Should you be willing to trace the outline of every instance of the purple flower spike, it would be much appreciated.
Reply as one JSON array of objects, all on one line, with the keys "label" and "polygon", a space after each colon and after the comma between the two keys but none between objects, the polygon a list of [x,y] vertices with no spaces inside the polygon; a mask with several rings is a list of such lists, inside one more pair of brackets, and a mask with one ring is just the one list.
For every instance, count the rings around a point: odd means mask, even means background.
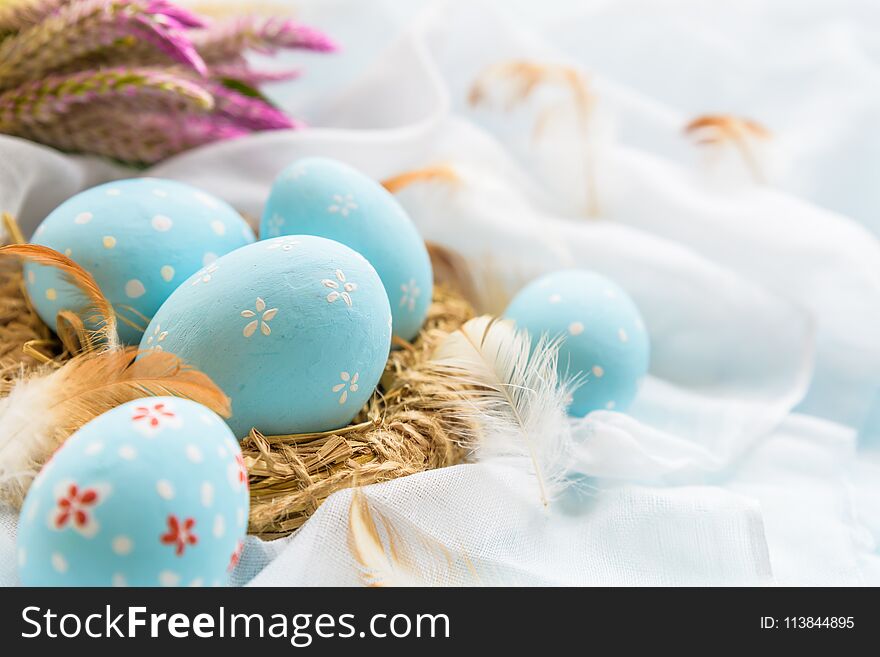
[{"label": "purple flower spike", "polygon": [[225,63],[240,59],[248,49],[264,53],[272,53],[280,49],[292,49],[299,48],[322,52],[330,52],[337,49],[336,44],[328,37],[319,31],[287,19],[246,17],[212,24],[209,28],[194,35],[193,40],[200,54],[208,63]]},{"label": "purple flower spike", "polygon": [[114,47],[131,48],[139,43],[150,43],[162,53],[202,74],[206,72],[205,64],[184,31],[164,24],[154,15],[146,12],[151,0],[80,0],[62,7],[39,23],[0,42],[0,91],[29,79],[36,79],[46,74],[62,70],[71,64]]},{"label": "purple flower spike", "polygon": [[[173,73],[147,69],[118,68],[84,72],[68,75],[49,76],[44,79],[31,82],[13,90],[0,94],[0,132],[17,134],[22,125],[54,122],[76,107],[101,102],[106,103],[115,99],[124,102],[126,108],[154,105],[177,111],[188,109],[201,112],[211,111],[214,104],[211,94],[194,82]],[[125,117],[128,113],[120,110],[119,115]]]},{"label": "purple flower spike", "polygon": [[[325,34],[314,28],[287,20],[275,20],[274,23],[279,23],[276,36],[274,40],[278,47],[289,48],[303,48],[320,52],[334,52],[339,50],[339,46]],[[266,29],[267,33],[271,30],[271,26],[267,24]]]},{"label": "purple flower spike", "polygon": [[134,23],[140,26],[140,36],[146,41],[152,44],[172,59],[181,63],[191,68],[204,77],[207,73],[207,66],[185,33],[174,29],[166,29],[155,17],[147,15],[137,15],[130,18]]},{"label": "purple flower spike", "polygon": [[203,28],[207,26],[207,21],[187,10],[172,3],[167,0],[150,0],[145,10],[151,14],[165,17],[174,27],[182,29],[187,28]]},{"label": "purple flower spike", "polygon": [[236,125],[252,130],[292,129],[296,127],[296,123],[282,111],[275,108],[260,99],[247,96],[227,88],[220,84],[212,83],[207,86],[213,95],[215,104],[215,110],[218,114]]},{"label": "purple flower spike", "polygon": [[298,78],[303,73],[298,69],[292,69],[276,71],[263,71],[251,69],[247,63],[241,61],[240,63],[220,64],[211,67],[209,73],[211,78],[221,80],[237,80],[252,87],[258,87],[263,84],[290,81]]},{"label": "purple flower spike", "polygon": [[171,0],[0,0],[0,132],[30,139],[69,152],[93,153],[136,165],[152,164],[185,150],[213,142],[236,138],[261,130],[296,129],[304,127],[257,93],[261,84],[295,79],[300,73],[296,70],[264,71],[252,70],[245,55],[251,50],[270,54],[282,48],[329,52],[338,48],[324,33],[287,19],[250,16],[221,21],[208,21]]}]

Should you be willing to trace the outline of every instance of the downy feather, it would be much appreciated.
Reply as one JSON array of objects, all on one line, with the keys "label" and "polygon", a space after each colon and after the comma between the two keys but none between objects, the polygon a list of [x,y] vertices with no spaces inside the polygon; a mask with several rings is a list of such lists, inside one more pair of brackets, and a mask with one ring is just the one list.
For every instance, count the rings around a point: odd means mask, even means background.
[{"label": "downy feather", "polygon": [[143,397],[165,395],[188,398],[203,404],[223,416],[229,416],[231,411],[229,399],[205,374],[185,365],[175,356],[165,352],[155,351],[139,354],[135,347],[99,353],[86,353],[75,357],[57,369],[45,368],[24,376],[14,386],[8,396],[0,399],[0,499],[17,507],[40,468],[56,449],[74,432],[87,422],[122,403]]},{"label": "downy feather", "polygon": [[361,579],[366,587],[409,587],[448,586],[456,582],[464,582],[475,585],[480,583],[480,578],[470,561],[462,555],[454,555],[441,544],[414,527],[403,536],[390,520],[371,506],[367,497],[360,487],[352,489],[352,496],[349,509],[349,528],[348,539],[350,551],[358,565]]},{"label": "downy feather", "polygon": [[360,569],[360,575],[365,587],[410,587],[427,585],[418,575],[400,561],[397,550],[397,539],[392,527],[380,515],[380,520],[387,535],[387,547],[381,536],[368,500],[360,488],[353,488],[349,511],[349,529],[348,538],[349,548]]},{"label": "downy feather", "polygon": [[448,384],[458,387],[470,403],[456,406],[457,412],[469,414],[462,424],[472,423],[480,430],[466,441],[478,460],[486,460],[500,457],[513,458],[529,464],[536,477],[541,502],[546,506],[564,484],[569,459],[572,436],[566,412],[568,400],[579,380],[559,375],[557,368],[559,341],[542,336],[533,346],[527,331],[517,330],[512,321],[483,316],[470,320],[440,344],[431,365],[434,371],[445,377]]}]

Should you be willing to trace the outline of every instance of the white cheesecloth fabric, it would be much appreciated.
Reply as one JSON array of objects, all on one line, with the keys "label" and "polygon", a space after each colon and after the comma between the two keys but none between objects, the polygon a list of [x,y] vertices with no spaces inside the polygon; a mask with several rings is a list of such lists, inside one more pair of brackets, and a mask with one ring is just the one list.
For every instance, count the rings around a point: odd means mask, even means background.
[{"label": "white cheesecloth fabric", "polygon": [[[304,62],[307,76],[269,90],[273,97],[314,126],[309,131],[268,133],[199,149],[167,161],[148,173],[196,184],[257,217],[277,172],[299,156],[322,155],[346,161],[378,179],[432,164],[448,164],[458,173],[458,182],[414,185],[398,195],[425,238],[456,249],[476,263],[492,262],[511,293],[533,276],[562,267],[587,267],[612,277],[628,290],[643,312],[651,339],[652,370],[629,414],[601,411],[573,423],[578,442],[572,487],[547,510],[531,492],[530,473],[504,461],[456,466],[366,488],[369,499],[403,538],[403,559],[435,584],[880,585],[880,189],[875,185],[880,141],[869,120],[880,110],[880,8],[870,1],[716,2],[709,13],[696,1],[541,2],[368,2],[323,0],[296,3],[303,20],[323,28],[345,45],[335,57],[285,55],[269,66]],[[277,585],[359,584],[359,575],[347,546],[348,490],[333,495],[293,537],[269,544],[251,538],[234,578],[235,584]],[[467,93],[482,70],[506,58],[562,63],[584,72],[597,103],[589,134],[602,219],[585,218],[584,147],[559,93],[548,88],[509,112],[498,103],[472,108]],[[0,210],[14,212],[29,232],[54,206],[80,189],[126,172],[89,158],[71,157],[12,138],[0,137]],[[760,155],[768,183],[757,185],[735,154],[722,152],[712,161],[681,132],[688,119],[713,110],[753,117],[775,135]],[[15,583],[14,514],[0,511],[0,584]],[[462,560],[445,568],[425,546],[425,535]],[[552,105],[560,107],[537,138],[532,129]]]}]

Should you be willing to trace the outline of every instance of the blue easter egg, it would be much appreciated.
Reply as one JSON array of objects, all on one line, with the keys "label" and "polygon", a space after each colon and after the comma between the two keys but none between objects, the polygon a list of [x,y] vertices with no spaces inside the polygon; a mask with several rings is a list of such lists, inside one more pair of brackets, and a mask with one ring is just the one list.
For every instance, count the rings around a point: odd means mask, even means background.
[{"label": "blue easter egg", "polygon": [[598,409],[625,411],[636,396],[639,381],[647,371],[649,363],[649,341],[640,312],[627,293],[614,282],[598,274],[582,270],[566,270],[548,274],[532,282],[518,293],[505,312],[505,316],[514,320],[518,327],[528,330],[535,342],[544,334],[552,338],[563,338],[559,353],[559,370],[581,377],[582,384],[574,393],[568,413],[579,417]]},{"label": "blue easter egg", "polygon": [[28,586],[159,586],[226,585],[228,568],[237,561],[246,532],[249,501],[246,469],[238,443],[222,419],[201,404],[174,397],[150,397],[125,403],[86,423],[59,448],[34,480],[22,507],[18,528],[18,561],[21,584]]},{"label": "blue easter egg", "polygon": [[391,316],[387,295],[375,270],[363,256],[338,242],[318,237],[300,235],[264,240],[229,253],[182,284],[155,314],[140,348],[163,348],[209,375],[231,397],[233,416],[227,421],[239,438],[255,427],[265,434],[318,432],[347,426],[370,396],[381,376],[390,350]]},{"label": "blue easter egg", "polygon": [[363,254],[376,269],[385,287],[391,306],[393,321],[393,333],[406,340],[414,338],[424,322],[432,298],[433,275],[430,260],[424,242],[409,217],[392,195],[379,184],[358,171],[340,162],[322,158],[306,158],[293,163],[276,178],[263,214],[260,230],[261,238],[292,234],[309,234],[328,238],[344,244]]},{"label": "blue easter egg", "polygon": [[[218,198],[185,184],[167,180],[140,178],[104,184],[79,193],[56,208],[37,228],[32,241],[66,254],[93,275],[102,291],[113,305],[119,318],[119,335],[125,343],[137,345],[150,318],[175,288],[197,270],[230,251],[254,241],[253,231],[233,208]],[[55,328],[57,313],[62,310],[82,311],[84,297],[53,268],[26,262],[25,277],[28,294],[38,314],[48,326]]]}]

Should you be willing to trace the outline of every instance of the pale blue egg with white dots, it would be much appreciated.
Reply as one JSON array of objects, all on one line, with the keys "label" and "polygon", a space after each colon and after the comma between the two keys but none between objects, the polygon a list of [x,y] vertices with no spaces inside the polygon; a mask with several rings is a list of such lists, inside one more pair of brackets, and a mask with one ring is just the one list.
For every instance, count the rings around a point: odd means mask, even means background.
[{"label": "pale blue egg with white dots", "polygon": [[86,423],[59,448],[34,480],[21,509],[17,537],[20,582],[27,586],[197,586],[226,585],[229,568],[237,562],[246,533],[249,504],[247,473],[238,442],[222,419],[202,404],[174,397],[148,397],[123,404]]},{"label": "pale blue egg with white dots", "polygon": [[558,361],[560,370],[579,378],[581,384],[574,393],[568,413],[579,417],[598,409],[625,411],[635,398],[640,380],[648,370],[650,348],[643,318],[629,295],[617,284],[604,276],[585,270],[566,270],[550,273],[530,283],[517,294],[505,312],[505,316],[514,320],[519,328],[527,329],[535,342],[544,334],[551,338],[562,338]]},{"label": "pale blue egg with white dots", "polygon": [[338,242],[309,235],[296,235],[260,241],[227,254],[183,283],[158,310],[141,343],[141,349],[159,348],[173,353],[211,377],[232,400],[232,417],[227,421],[240,439],[254,426],[264,434],[318,432],[347,426],[371,395],[383,372],[390,348],[392,315],[384,288],[375,270],[361,254]]},{"label": "pale blue egg with white dots", "polygon": [[[254,241],[253,231],[239,214],[228,204],[212,195],[185,184],[164,179],[138,178],[107,183],[84,191],[70,198],[50,213],[36,231],[31,241],[66,254],[92,274],[117,313],[120,338],[127,344],[137,344],[153,314],[177,286],[195,272],[221,255]],[[54,268],[25,263],[25,278],[28,294],[37,312],[48,326],[55,328],[57,313],[62,310],[82,311],[83,298]]]},{"label": "pale blue egg with white dots", "polygon": [[405,211],[391,194],[378,183],[350,166],[334,160],[323,158],[305,158],[297,161],[281,172],[275,180],[263,214],[260,230],[262,239],[291,234],[310,234],[336,240],[363,254],[375,268],[385,286],[392,310],[394,334],[406,340],[414,338],[424,322],[432,296],[433,275],[429,256],[423,240]]}]

